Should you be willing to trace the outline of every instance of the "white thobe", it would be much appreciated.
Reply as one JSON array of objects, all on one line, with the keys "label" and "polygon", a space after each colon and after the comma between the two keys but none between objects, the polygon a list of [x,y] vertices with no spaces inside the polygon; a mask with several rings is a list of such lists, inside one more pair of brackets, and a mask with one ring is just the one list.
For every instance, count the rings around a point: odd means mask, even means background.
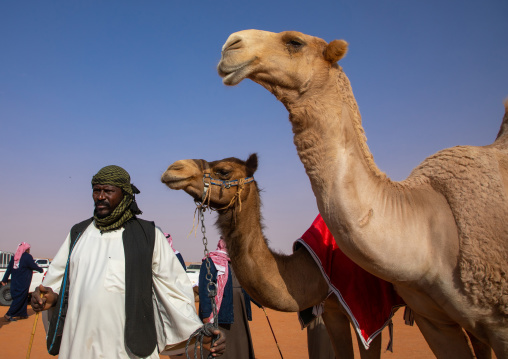
[{"label": "white thobe", "polygon": [[[125,261],[122,234],[124,228],[101,234],[93,223],[83,232],[72,252],[69,265],[69,279],[70,287],[68,308],[59,355],[60,359],[69,358],[91,359],[104,358],[139,358],[129,351],[124,340],[125,312]],[[192,333],[202,325],[195,308],[192,285],[171,247],[160,229],[156,228],[155,244],[152,259],[153,297],[158,346],[149,358],[159,358],[159,351],[163,351],[166,346],[173,346],[187,340]],[[54,292],[59,293],[69,253],[70,236],[69,234],[52,262],[42,285],[52,288]]]}]

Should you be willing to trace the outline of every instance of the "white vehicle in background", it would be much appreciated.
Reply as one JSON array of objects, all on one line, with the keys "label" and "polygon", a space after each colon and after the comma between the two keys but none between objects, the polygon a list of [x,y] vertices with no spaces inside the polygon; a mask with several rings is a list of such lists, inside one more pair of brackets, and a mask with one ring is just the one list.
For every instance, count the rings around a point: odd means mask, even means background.
[{"label": "white vehicle in background", "polygon": [[[32,281],[29,290],[29,295],[27,301],[36,287],[40,285],[48,269],[50,262],[48,259],[37,259],[36,257],[35,261],[43,270],[42,274],[36,271],[33,271]],[[5,306],[10,306],[12,299],[10,291],[10,276],[8,279],[8,284],[0,287],[0,305]],[[0,281],[2,280],[6,271],[11,258],[14,256],[14,253],[2,251],[0,251]]]},{"label": "white vehicle in background", "polygon": [[199,276],[201,265],[202,264],[192,263],[188,265],[187,266],[186,272],[191,282],[193,287],[197,287],[199,283]]},{"label": "white vehicle in background", "polygon": [[49,259],[35,259],[35,262],[39,267],[44,268],[48,268],[50,264],[51,263]]}]

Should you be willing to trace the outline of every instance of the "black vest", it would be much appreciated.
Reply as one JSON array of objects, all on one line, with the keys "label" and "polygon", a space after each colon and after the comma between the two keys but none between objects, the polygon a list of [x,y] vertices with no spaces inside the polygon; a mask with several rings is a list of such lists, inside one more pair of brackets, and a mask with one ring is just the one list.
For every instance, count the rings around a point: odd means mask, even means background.
[{"label": "black vest", "polygon": [[[146,357],[152,354],[157,345],[157,339],[154,316],[154,311],[152,297],[152,259],[155,240],[155,224],[135,217],[124,224],[123,240],[125,259],[125,309],[126,313],[125,334],[125,343],[131,352],[140,357]],[[93,217],[73,226],[70,233],[71,237],[69,255],[61,286],[59,298],[50,321],[47,338],[47,347],[50,354],[57,355],[59,351],[68,304],[69,288],[68,270],[70,257],[75,244],[81,235],[92,222]]]}]

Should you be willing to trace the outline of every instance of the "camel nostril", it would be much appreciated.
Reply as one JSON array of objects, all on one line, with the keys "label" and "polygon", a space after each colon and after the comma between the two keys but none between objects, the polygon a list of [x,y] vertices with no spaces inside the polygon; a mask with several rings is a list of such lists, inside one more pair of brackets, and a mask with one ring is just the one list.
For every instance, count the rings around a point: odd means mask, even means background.
[{"label": "camel nostril", "polygon": [[242,39],[240,38],[236,38],[238,39],[233,39],[229,42],[224,45],[222,52],[224,52],[241,48],[242,46]]},{"label": "camel nostril", "polygon": [[178,171],[183,169],[184,167],[184,165],[180,163],[173,163],[175,164],[170,165],[167,170],[168,171]]}]

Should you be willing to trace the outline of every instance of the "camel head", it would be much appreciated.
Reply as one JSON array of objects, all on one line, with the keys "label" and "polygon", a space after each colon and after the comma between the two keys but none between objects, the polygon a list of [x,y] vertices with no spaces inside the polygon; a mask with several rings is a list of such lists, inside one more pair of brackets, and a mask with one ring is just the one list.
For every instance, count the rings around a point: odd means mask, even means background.
[{"label": "camel head", "polygon": [[335,40],[329,43],[319,38],[292,31],[278,33],[256,30],[246,30],[231,34],[222,48],[222,55],[218,67],[219,74],[223,79],[224,84],[234,86],[246,78],[250,79],[266,88],[277,96],[279,91],[296,91],[299,95],[313,86],[320,86],[320,82],[327,78],[331,68],[339,66],[335,63],[346,55],[348,43],[343,40]]},{"label": "camel head", "polygon": [[[177,161],[170,165],[161,177],[161,181],[172,189],[179,190],[183,190],[194,198],[198,202],[205,202],[213,209],[223,209],[231,204],[236,199],[235,196],[241,201],[249,192],[250,187],[249,183],[253,182],[253,175],[257,169],[258,161],[257,154],[251,154],[247,160],[245,161],[232,157],[210,162],[200,159],[190,159]],[[204,201],[204,192],[207,195],[206,200]],[[207,187],[207,191],[205,192],[205,186]]]}]

